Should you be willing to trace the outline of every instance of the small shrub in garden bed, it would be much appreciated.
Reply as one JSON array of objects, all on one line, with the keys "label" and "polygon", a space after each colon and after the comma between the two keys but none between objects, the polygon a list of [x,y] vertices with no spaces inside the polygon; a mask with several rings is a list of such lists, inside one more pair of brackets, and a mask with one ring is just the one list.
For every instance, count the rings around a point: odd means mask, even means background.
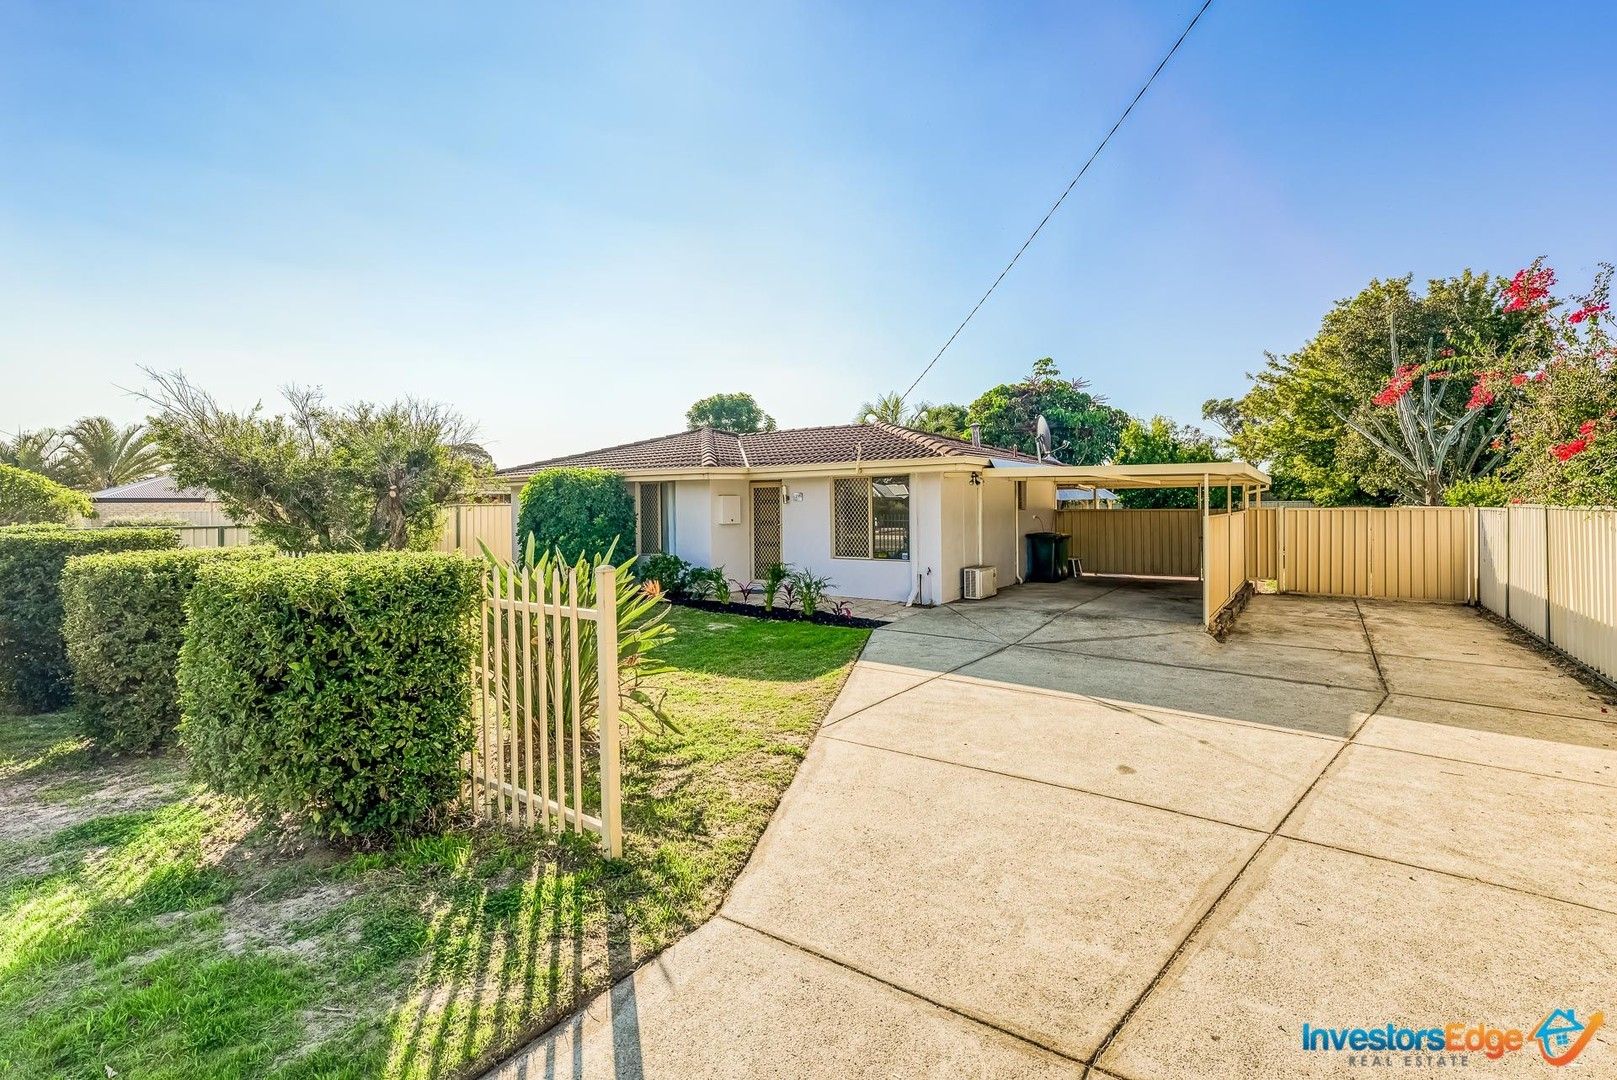
[{"label": "small shrub in garden bed", "polygon": [[0,703],[38,713],[66,706],[71,697],[71,673],[62,632],[63,610],[60,580],[67,561],[71,556],[107,552],[176,548],[179,537],[171,530],[127,529],[70,529],[48,526],[0,529]]},{"label": "small shrub in garden bed", "polygon": [[181,737],[201,775],[211,786],[277,812],[293,815],[330,838],[407,831],[430,821],[461,790],[463,753],[472,745],[470,668],[476,648],[471,633],[479,601],[479,565],[463,556],[435,553],[380,553],[211,563],[201,568],[187,604],[188,620],[180,661]]},{"label": "small shrub in garden bed", "polygon": [[62,575],[63,631],[72,668],[75,710],[87,734],[109,750],[143,753],[159,748],[173,732],[180,718],[176,674],[185,621],[184,603],[201,567],[213,561],[273,558],[271,547],[134,551],[87,555],[70,559]]},{"label": "small shrub in garden bed", "polygon": [[643,583],[656,582],[662,596],[671,599],[680,599],[686,597],[691,573],[699,569],[679,556],[666,553],[644,555],[634,564],[633,571],[637,579]]}]

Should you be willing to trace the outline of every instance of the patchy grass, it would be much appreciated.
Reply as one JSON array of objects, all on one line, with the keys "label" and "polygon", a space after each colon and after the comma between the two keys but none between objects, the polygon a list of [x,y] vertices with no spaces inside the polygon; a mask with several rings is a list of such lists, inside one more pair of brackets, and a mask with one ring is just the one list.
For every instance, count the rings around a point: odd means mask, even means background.
[{"label": "patchy grass", "polygon": [[70,716],[0,717],[0,1017],[0,1075],[71,1077],[441,1077],[475,1073],[710,916],[750,852],[865,637],[862,631],[674,609],[669,616],[681,632],[664,654],[675,670],[659,679],[676,732],[632,734],[625,745],[625,857],[609,861],[579,837],[480,828],[422,836],[382,852],[355,853],[319,846],[246,817],[236,805],[192,785],[181,756],[99,760],[78,737]]}]

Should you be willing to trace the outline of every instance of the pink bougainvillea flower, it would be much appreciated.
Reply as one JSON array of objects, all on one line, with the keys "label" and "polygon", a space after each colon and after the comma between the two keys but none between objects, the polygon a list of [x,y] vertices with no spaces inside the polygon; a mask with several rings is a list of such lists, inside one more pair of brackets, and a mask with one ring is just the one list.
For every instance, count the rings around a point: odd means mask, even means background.
[{"label": "pink bougainvillea flower", "polygon": [[1526,310],[1536,305],[1547,296],[1556,279],[1554,270],[1548,267],[1537,269],[1525,268],[1517,272],[1503,290],[1505,311]]},{"label": "pink bougainvillea flower", "polygon": [[1413,385],[1416,369],[1416,365],[1403,365],[1398,368],[1385,385],[1371,400],[1377,407],[1387,407],[1395,404],[1409,393]]},{"label": "pink bougainvillea flower", "polygon": [[1496,398],[1495,392],[1489,385],[1489,379],[1497,373],[1484,373],[1477,378],[1466,406],[1467,410],[1473,410],[1493,404]]},{"label": "pink bougainvillea flower", "polygon": [[1514,387],[1522,387],[1528,380],[1528,375],[1521,373],[1511,375],[1510,384]]},{"label": "pink bougainvillea flower", "polygon": [[1455,350],[1450,347],[1445,347],[1437,351],[1438,356],[1447,358],[1455,356]]},{"label": "pink bougainvillea flower", "polygon": [[1578,324],[1593,316],[1602,314],[1609,310],[1609,305],[1604,303],[1596,304],[1589,303],[1585,305],[1577,311],[1572,313],[1568,317],[1568,322],[1572,324]]},{"label": "pink bougainvillea flower", "polygon": [[1503,438],[1495,437],[1490,444],[1490,449],[1497,451],[1503,450],[1505,445]]},{"label": "pink bougainvillea flower", "polygon": [[1578,429],[1578,435],[1592,439],[1595,428],[1595,421],[1591,419],[1583,422]]}]

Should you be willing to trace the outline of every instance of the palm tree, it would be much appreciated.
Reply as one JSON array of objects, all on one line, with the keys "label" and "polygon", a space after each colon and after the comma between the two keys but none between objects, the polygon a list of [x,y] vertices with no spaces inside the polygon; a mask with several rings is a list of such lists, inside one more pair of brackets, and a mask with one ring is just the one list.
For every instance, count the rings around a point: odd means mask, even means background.
[{"label": "palm tree", "polygon": [[924,403],[912,411],[906,406],[903,396],[896,391],[880,395],[876,400],[863,403],[855,418],[855,423],[865,423],[873,421],[882,421],[902,426],[909,426],[917,413],[927,407]]},{"label": "palm tree", "polygon": [[151,477],[161,471],[164,461],[150,431],[142,423],[120,427],[107,417],[83,417],[64,433],[64,467],[74,486],[83,490],[96,491]]},{"label": "palm tree", "polygon": [[0,464],[6,464],[41,474],[59,482],[66,480],[62,438],[60,433],[53,429],[47,428],[33,431],[20,431],[11,439],[0,439]]}]

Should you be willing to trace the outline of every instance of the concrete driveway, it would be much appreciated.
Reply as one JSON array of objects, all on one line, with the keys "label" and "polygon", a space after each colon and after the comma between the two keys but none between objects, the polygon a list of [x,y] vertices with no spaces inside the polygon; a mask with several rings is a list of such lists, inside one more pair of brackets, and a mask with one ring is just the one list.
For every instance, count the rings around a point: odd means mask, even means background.
[{"label": "concrete driveway", "polygon": [[925,611],[874,634],[749,865],[717,917],[503,1067],[499,1076],[1108,1076],[1125,1079],[1333,1076],[1350,1066],[1349,1052],[1305,1052],[1301,1027],[1488,1025],[1527,1032],[1527,1047],[1493,1062],[1471,1052],[1468,1064],[1512,1076],[1546,1069],[1531,1033],[1554,1008],[1612,1015],[1579,1060],[1597,1076],[1617,1074],[1617,705],[1469,608],[1258,596],[1223,644],[1201,632],[1195,584],[1086,581],[1008,590],[992,601]]}]

